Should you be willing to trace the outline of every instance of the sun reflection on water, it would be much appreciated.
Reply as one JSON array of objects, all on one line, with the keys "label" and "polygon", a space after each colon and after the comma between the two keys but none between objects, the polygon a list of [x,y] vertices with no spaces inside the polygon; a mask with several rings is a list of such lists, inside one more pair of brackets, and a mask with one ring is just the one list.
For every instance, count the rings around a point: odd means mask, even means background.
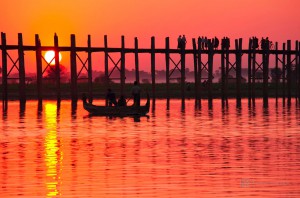
[{"label": "sun reflection on water", "polygon": [[60,175],[59,177],[60,164],[62,161],[63,156],[62,153],[59,148],[59,143],[57,137],[57,106],[54,104],[49,103],[45,105],[45,116],[47,133],[45,139],[45,150],[46,176],[47,180],[46,181],[47,193],[47,197],[51,197],[55,196],[60,195],[60,191],[59,191],[58,187],[60,183]]},{"label": "sun reflection on water", "polygon": [[[242,108],[236,108],[236,100],[230,100],[228,107],[222,108],[220,99],[215,101],[211,110],[207,100],[202,101],[201,109],[194,106],[194,100],[186,101],[184,112],[181,108],[181,100],[171,100],[169,111],[165,107],[165,100],[156,101],[156,110],[149,113],[150,118],[141,118],[141,122],[135,122],[131,117],[117,118],[110,118],[98,116],[87,116],[87,112],[81,107],[73,113],[70,100],[59,103],[52,101],[44,101],[41,108],[36,106],[36,101],[28,101],[25,114],[19,114],[19,102],[10,102],[10,111],[0,119],[0,197],[105,197],[109,198],[116,197],[128,198],[137,197],[149,198],[156,197],[168,198],[195,197],[220,197],[224,198],[235,197],[300,197],[300,136],[299,132],[300,120],[300,108],[293,106],[286,108],[281,105],[275,106],[275,100],[270,100],[270,108],[264,109],[262,100],[256,100],[256,106],[247,107],[248,103],[247,99],[242,101]],[[35,114],[38,107],[38,115]]]}]

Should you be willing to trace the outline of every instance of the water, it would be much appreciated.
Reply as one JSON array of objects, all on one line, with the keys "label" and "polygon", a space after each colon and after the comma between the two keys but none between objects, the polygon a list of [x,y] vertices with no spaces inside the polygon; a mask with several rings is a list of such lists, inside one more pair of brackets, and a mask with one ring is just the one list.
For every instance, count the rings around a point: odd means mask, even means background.
[{"label": "water", "polygon": [[80,102],[75,112],[71,110],[71,101],[62,101],[59,109],[54,101],[43,101],[42,111],[38,111],[38,103],[34,101],[27,101],[25,112],[19,112],[19,102],[9,102],[9,110],[6,114],[1,112],[0,127],[0,197],[7,197],[144,197],[275,197],[300,197],[300,109],[294,106],[284,109],[280,103],[276,108],[274,100],[270,100],[269,109],[263,109],[261,100],[257,100],[255,107],[248,108],[247,100],[243,100],[241,109],[236,109],[234,100],[229,101],[229,109],[222,109],[220,100],[214,100],[212,109],[208,110],[208,105],[204,100],[201,109],[195,108],[193,100],[186,101],[186,108],[182,112],[180,100],[171,100],[170,110],[166,110],[166,100],[157,100],[154,111],[149,113],[149,118],[141,117],[138,123],[132,118],[121,118],[91,117],[84,111]]}]

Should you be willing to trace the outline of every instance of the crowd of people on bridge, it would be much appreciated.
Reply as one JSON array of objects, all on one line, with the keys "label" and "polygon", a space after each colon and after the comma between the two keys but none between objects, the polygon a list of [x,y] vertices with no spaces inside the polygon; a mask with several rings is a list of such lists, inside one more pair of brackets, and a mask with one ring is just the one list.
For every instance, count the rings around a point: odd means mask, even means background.
[{"label": "crowd of people on bridge", "polygon": [[[210,39],[209,39],[205,36],[199,36],[198,39],[198,47],[202,50],[208,50],[210,46],[214,49],[217,50],[219,46],[220,42],[218,38],[216,36]],[[263,50],[272,49],[273,47],[273,42],[268,39],[270,38],[266,37],[267,38],[262,37],[260,41],[259,40],[257,37],[254,36],[250,39],[252,39],[252,43],[251,48],[254,49],[258,49],[259,47]],[[178,40],[177,38],[178,44],[177,48],[180,49],[185,49],[186,47],[187,40],[185,36],[186,35],[179,35]],[[230,38],[226,36],[227,37],[223,37],[221,41],[221,48],[226,50],[230,49]]]},{"label": "crowd of people on bridge", "polygon": [[181,36],[180,34],[177,40],[178,44],[177,48],[180,49],[185,49],[186,47],[187,40],[186,39],[185,35]]},{"label": "crowd of people on bridge", "polygon": [[207,50],[209,48],[209,44],[211,44],[211,45],[214,49],[218,49],[219,45],[219,39],[216,37],[215,37],[211,39],[207,39],[209,38],[202,36],[201,38],[199,35],[198,40],[198,45],[201,49],[202,50]]},{"label": "crowd of people on bridge", "polygon": [[[266,37],[265,39],[263,36],[260,42],[260,45],[262,50],[266,50],[273,49],[273,42],[268,39],[270,38]],[[252,49],[256,49],[259,48],[259,41],[257,37],[252,37]]]}]

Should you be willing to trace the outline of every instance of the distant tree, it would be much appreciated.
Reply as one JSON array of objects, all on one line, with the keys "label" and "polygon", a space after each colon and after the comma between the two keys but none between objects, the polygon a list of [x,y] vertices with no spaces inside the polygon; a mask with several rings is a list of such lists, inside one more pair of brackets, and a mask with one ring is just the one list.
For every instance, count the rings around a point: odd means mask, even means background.
[{"label": "distant tree", "polygon": [[278,81],[282,76],[282,72],[281,68],[272,68],[270,72],[271,72],[271,82],[276,82],[276,78]]},{"label": "distant tree", "polygon": [[194,77],[194,71],[189,69],[190,68],[186,68],[185,73],[186,71],[186,76],[185,74],[186,78],[186,81],[193,81]]},{"label": "distant tree", "polygon": [[133,81],[135,78],[135,70],[134,69],[130,70],[125,69],[125,73],[126,81]]},{"label": "distant tree", "polygon": [[150,80],[148,79],[142,79],[142,83],[145,84],[150,84]]},{"label": "distant tree", "polygon": [[109,80],[108,84],[109,83],[113,83],[113,81],[111,79],[107,79],[105,75],[106,74],[101,73],[98,77],[95,78],[94,82],[103,84],[107,82],[107,80]]},{"label": "distant tree", "polygon": [[214,74],[215,77],[220,77],[221,76],[220,69],[220,68],[216,70]]},{"label": "distant tree", "polygon": [[151,74],[148,72],[141,70],[139,72],[141,80],[142,79],[146,79],[151,78]]},{"label": "distant tree", "polygon": [[[56,75],[55,66],[49,66],[46,71],[46,78],[53,79],[55,79]],[[59,66],[60,74],[61,78],[63,78],[66,74],[67,71],[65,66],[64,66],[60,64]]]},{"label": "distant tree", "polygon": [[165,79],[166,77],[166,70],[156,70],[156,78],[159,79]]}]

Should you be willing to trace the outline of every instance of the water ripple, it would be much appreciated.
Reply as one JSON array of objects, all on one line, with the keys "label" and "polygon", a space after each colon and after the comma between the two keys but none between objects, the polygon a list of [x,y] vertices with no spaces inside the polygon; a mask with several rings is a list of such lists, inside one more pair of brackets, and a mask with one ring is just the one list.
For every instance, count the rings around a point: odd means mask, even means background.
[{"label": "water ripple", "polygon": [[71,111],[71,101],[62,101],[60,108],[54,101],[45,101],[39,109],[36,101],[27,101],[25,112],[19,113],[18,102],[9,102],[9,111],[0,118],[0,197],[35,197],[173,197],[300,197],[300,173],[300,112],[299,108],[291,107],[276,106],[272,99],[267,110],[262,107],[262,101],[258,100],[255,107],[247,107],[247,100],[242,100],[242,108],[235,108],[235,101],[229,101],[229,108],[222,108],[220,100],[215,100],[212,108],[208,108],[208,102],[203,100],[201,109],[194,107],[194,101],[186,101],[184,111],[179,100],[171,100],[169,110],[166,110],[165,101],[158,100],[154,111],[150,112],[150,118],[141,117],[139,122],[130,117],[124,118],[90,117],[79,105],[75,111]]}]

